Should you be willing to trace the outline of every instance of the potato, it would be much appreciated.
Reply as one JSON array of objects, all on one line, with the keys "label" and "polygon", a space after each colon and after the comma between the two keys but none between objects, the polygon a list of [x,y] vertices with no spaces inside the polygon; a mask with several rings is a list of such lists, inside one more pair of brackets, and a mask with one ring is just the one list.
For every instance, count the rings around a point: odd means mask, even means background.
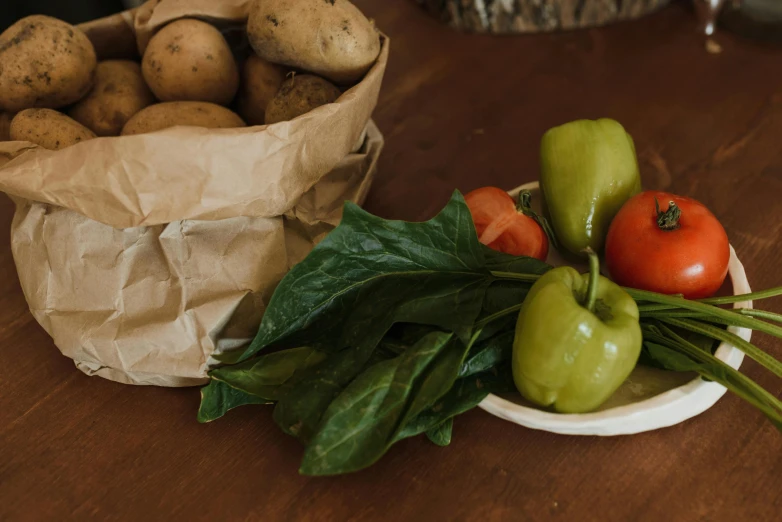
[{"label": "potato", "polygon": [[52,150],[58,150],[97,137],[92,131],[65,115],[55,110],[34,108],[21,111],[13,118],[10,128],[10,138],[15,141],[28,141]]},{"label": "potato", "polygon": [[206,102],[199,102],[186,101],[182,102],[165,102],[152,105],[140,111],[128,121],[123,130],[122,135],[132,135],[152,132],[179,125],[212,128],[227,128],[244,127],[245,123],[237,114],[221,106]]},{"label": "potato", "polygon": [[251,53],[244,65],[242,79],[237,101],[238,112],[249,125],[263,125],[265,121],[265,115],[266,107],[279,90],[287,73],[286,69],[278,65],[272,64]]},{"label": "potato", "polygon": [[143,76],[157,98],[162,101],[202,101],[225,105],[229,104],[236,94],[239,83],[239,73],[235,60],[225,39],[217,29],[208,23],[192,19],[181,19],[167,25],[151,38],[143,57],[142,64]]},{"label": "potato", "polygon": [[10,124],[13,117],[10,113],[0,112],[0,142],[10,140]]},{"label": "potato", "polygon": [[266,123],[269,124],[291,120],[310,111],[315,108],[335,101],[341,94],[339,89],[324,79],[313,75],[297,75],[285,81],[277,94],[268,105],[266,111]]},{"label": "potato", "polygon": [[250,5],[247,31],[250,44],[257,54],[268,61],[308,71],[326,78],[338,84],[351,84],[362,78],[375,62],[380,52],[379,34],[372,23],[349,0],[256,0]]},{"label": "potato", "polygon": [[0,35],[0,109],[13,113],[24,109],[37,107],[50,108],[59,108],[77,101],[89,92],[92,85],[96,62],[95,50],[86,35],[70,24],[47,16],[33,15],[19,20]]},{"label": "potato", "polygon": [[129,119],[142,109],[155,102],[155,98],[143,79],[140,66],[133,61],[121,60],[110,60],[97,63],[94,87],[88,95],[70,109],[69,116],[90,129],[99,136],[118,136]]}]

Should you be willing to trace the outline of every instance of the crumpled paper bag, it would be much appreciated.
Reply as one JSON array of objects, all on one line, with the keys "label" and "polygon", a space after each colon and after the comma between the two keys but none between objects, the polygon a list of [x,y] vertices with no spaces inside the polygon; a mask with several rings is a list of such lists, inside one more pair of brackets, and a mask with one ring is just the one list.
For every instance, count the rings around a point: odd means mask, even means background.
[{"label": "crumpled paper bag", "polygon": [[[126,383],[177,386],[199,385],[221,355],[247,343],[255,334],[264,309],[279,279],[339,222],[344,200],[362,203],[371,182],[384,139],[369,117],[375,107],[388,55],[388,40],[384,38],[381,56],[362,82],[348,90],[335,102],[286,123],[237,129],[172,128],[150,134],[93,139],[59,151],[48,151],[28,142],[0,142],[0,188],[18,205],[12,225],[12,249],[23,290],[34,317],[51,336],[58,348],[86,373]],[[131,43],[142,47],[156,28],[182,16],[196,16],[231,27],[243,24],[247,1],[153,0],[136,10],[86,24],[85,30],[102,57],[126,57],[136,52]]]}]

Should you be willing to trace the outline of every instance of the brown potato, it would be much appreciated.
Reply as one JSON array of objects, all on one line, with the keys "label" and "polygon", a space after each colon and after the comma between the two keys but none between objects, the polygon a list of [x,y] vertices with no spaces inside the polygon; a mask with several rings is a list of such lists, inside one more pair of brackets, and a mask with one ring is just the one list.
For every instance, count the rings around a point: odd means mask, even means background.
[{"label": "brown potato", "polygon": [[0,35],[0,110],[14,112],[33,107],[59,108],[77,101],[89,92],[92,85],[96,62],[96,54],[90,41],[79,29],[65,22],[47,16],[33,15],[19,20]]},{"label": "brown potato", "polygon": [[15,141],[28,141],[52,150],[58,150],[97,137],[94,133],[71,118],[57,111],[49,109],[27,109],[20,112],[13,118],[10,128],[10,138]]},{"label": "brown potato", "polygon": [[154,96],[144,81],[139,64],[125,60],[111,60],[98,63],[96,71],[94,87],[90,93],[69,110],[69,116],[90,129],[99,136],[118,136],[129,119],[142,109],[155,102]]},{"label": "brown potato", "polygon": [[13,117],[10,113],[0,112],[0,142],[10,140],[10,125]]},{"label": "brown potato", "polygon": [[211,128],[227,128],[244,127],[245,123],[237,114],[221,106],[206,102],[186,102],[169,102],[154,104],[140,111],[128,121],[123,130],[122,135],[134,135],[152,132],[176,126],[191,126]]},{"label": "brown potato", "polygon": [[281,66],[270,63],[256,55],[252,54],[246,61],[244,65],[241,85],[237,100],[238,112],[249,125],[263,125],[265,121],[265,115],[266,107],[279,90],[285,78],[287,70]]},{"label": "brown potato", "polygon": [[306,113],[317,107],[334,102],[341,94],[340,90],[332,84],[322,78],[312,75],[297,75],[285,81],[277,94],[271,101],[266,110],[266,123],[271,124],[283,121],[288,121]]},{"label": "brown potato", "polygon": [[380,52],[379,34],[372,23],[348,0],[256,0],[250,5],[247,29],[249,41],[257,55],[271,62],[309,71],[342,85],[354,83],[363,77],[375,62]]},{"label": "brown potato", "polygon": [[146,49],[142,62],[143,76],[157,98],[162,101],[202,101],[225,105],[229,104],[236,94],[239,83],[239,73],[235,60],[225,39],[217,29],[208,23],[192,19],[182,19],[170,23],[153,36]]}]

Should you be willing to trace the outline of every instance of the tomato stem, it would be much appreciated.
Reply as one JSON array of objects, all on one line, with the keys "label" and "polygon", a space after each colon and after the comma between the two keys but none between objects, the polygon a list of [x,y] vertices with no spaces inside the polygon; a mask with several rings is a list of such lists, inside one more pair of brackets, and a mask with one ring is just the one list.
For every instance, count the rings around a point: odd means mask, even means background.
[{"label": "tomato stem", "polygon": [[546,218],[540,215],[531,208],[531,192],[527,190],[524,190],[519,193],[518,201],[516,205],[517,211],[533,219],[542,229],[546,235],[550,243],[555,249],[559,248],[557,240],[553,229]]},{"label": "tomato stem", "polygon": [[597,296],[600,272],[599,265],[599,259],[596,253],[588,246],[584,251],[589,257],[589,279],[586,297],[585,306],[590,312],[594,313],[597,300]]},{"label": "tomato stem", "polygon": [[671,231],[680,228],[680,220],[682,212],[681,210],[674,201],[669,201],[669,206],[666,212],[662,212],[660,209],[659,202],[655,196],[655,206],[657,217],[657,224],[660,229],[666,231]]}]

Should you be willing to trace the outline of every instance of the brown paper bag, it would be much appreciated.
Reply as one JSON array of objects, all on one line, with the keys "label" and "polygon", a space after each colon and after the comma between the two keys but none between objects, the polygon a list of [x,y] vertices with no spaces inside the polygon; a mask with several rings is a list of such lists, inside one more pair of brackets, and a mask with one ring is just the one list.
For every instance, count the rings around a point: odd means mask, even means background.
[{"label": "brown paper bag", "polygon": [[[362,82],[348,90],[336,101],[289,122],[239,129],[172,128],[150,134],[90,140],[59,151],[49,151],[27,142],[0,142],[0,190],[9,194],[18,206],[12,226],[12,248],[22,287],[33,315],[64,354],[74,359],[80,370],[121,382],[170,386],[195,385],[205,381],[206,373],[221,353],[246,344],[253,337],[275,285],[339,221],[344,200],[364,201],[384,139],[369,118],[376,104],[388,55],[388,39],[384,39],[381,56]],[[243,25],[247,1],[152,0],[137,10],[83,25],[102,57],[130,56],[135,52],[129,45],[143,46],[155,29],[176,18],[193,15],[213,22],[225,30]]]}]

